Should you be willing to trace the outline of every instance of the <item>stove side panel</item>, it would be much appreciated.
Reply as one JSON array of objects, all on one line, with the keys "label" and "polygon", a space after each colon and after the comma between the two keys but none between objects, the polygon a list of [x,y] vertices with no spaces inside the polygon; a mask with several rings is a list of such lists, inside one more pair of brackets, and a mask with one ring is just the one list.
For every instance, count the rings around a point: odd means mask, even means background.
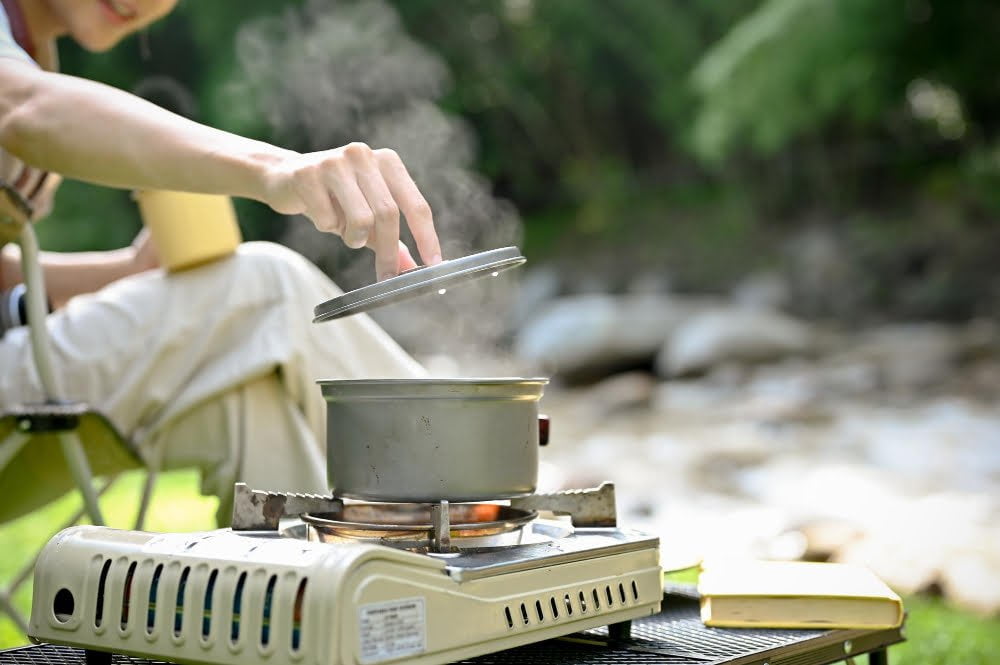
[{"label": "stove side panel", "polygon": [[[662,578],[657,548],[650,548],[460,582],[438,571],[417,571],[383,561],[356,568],[345,586],[345,599],[354,611],[341,613],[337,663],[371,665],[405,657],[408,663],[438,664],[527,644],[591,628],[657,613],[662,595]],[[372,618],[379,611],[395,612],[390,619],[377,624]]]},{"label": "stove side panel", "polygon": [[225,665],[251,665],[273,661],[327,663],[332,656],[323,650],[326,645],[329,597],[338,595],[338,550],[329,546],[282,539],[263,539],[235,535],[227,531],[170,536],[79,526],[62,533],[45,547],[36,567],[30,633],[37,640],[98,650],[166,660]]}]

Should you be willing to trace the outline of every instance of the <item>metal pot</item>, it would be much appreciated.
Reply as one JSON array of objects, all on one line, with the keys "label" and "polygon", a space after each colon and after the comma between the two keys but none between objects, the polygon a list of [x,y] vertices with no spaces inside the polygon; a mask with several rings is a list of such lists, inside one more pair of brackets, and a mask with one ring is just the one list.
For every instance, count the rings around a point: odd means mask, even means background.
[{"label": "metal pot", "polygon": [[537,484],[539,430],[538,403],[548,379],[496,378],[488,379],[402,379],[319,381],[327,406],[327,447],[328,481],[336,496],[376,501],[419,502],[491,500],[532,494]]}]

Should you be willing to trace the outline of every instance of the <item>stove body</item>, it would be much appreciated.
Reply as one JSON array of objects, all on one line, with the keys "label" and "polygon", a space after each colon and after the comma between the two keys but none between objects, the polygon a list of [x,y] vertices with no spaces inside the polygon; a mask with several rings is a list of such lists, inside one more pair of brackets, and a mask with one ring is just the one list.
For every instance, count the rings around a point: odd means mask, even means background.
[{"label": "stove body", "polygon": [[[444,663],[657,613],[662,595],[657,538],[614,526],[580,526],[563,519],[538,519],[528,524],[518,545],[453,547],[448,542],[447,506],[444,525],[438,525],[435,551],[413,551],[371,542],[317,542],[306,537],[308,525],[294,518],[281,520],[281,529],[242,531],[227,529],[191,534],[154,534],[85,526],[64,530],[44,548],[36,568],[30,631],[35,640],[173,661],[235,665],[262,663],[370,664],[401,660],[414,663]],[[255,492],[266,499],[279,497],[283,509],[275,511],[275,501],[259,500],[256,515],[273,527],[281,516],[303,511],[301,496]],[[235,514],[234,527],[262,527]],[[237,491],[237,505],[248,509]]]}]

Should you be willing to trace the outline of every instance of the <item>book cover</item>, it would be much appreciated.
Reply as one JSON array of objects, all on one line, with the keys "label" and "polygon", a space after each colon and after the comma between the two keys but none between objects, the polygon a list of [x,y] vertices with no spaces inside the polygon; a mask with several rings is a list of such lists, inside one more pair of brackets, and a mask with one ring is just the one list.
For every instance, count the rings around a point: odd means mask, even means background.
[{"label": "book cover", "polygon": [[783,561],[717,561],[703,564],[698,584],[702,619],[706,625],[718,627],[795,628],[823,629],[846,628],[882,629],[899,627],[903,620],[902,600],[886,584],[867,568],[848,564]]}]

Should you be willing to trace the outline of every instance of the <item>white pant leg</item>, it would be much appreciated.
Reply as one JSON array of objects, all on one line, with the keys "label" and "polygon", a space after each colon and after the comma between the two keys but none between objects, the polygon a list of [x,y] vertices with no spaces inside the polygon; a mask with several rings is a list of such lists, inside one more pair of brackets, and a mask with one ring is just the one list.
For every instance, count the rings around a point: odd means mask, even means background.
[{"label": "white pant leg", "polygon": [[326,493],[325,439],[317,439],[300,411],[285,391],[279,376],[275,373],[246,383],[187,411],[146,443],[148,453],[155,456],[163,468],[197,467],[201,471],[201,493],[219,497],[218,517],[220,525],[227,525],[231,519],[233,486],[236,481],[246,482],[251,488],[284,491]]},{"label": "white pant leg", "polygon": [[[422,368],[365,315],[318,324],[311,323],[313,307],[341,293],[315,266],[289,249],[269,243],[244,243],[233,257],[174,275],[156,271],[121,280],[96,293],[72,299],[65,308],[47,317],[54,365],[60,373],[67,398],[89,402],[108,416],[121,431],[141,445],[153,439],[176,442],[183,436],[169,431],[201,413],[214,400],[233,400],[232,390],[278,372],[282,397],[299,415],[283,418],[286,423],[302,418],[287,435],[267,444],[244,431],[223,427],[217,417],[206,420],[220,431],[199,430],[202,444],[194,447],[186,461],[206,468],[246,444],[243,471],[272,460],[303,458],[303,450],[323,448],[325,440],[325,407],[316,379],[410,377],[422,375]],[[10,330],[0,342],[0,404],[42,399],[32,361],[26,329]],[[241,395],[246,404],[268,402],[256,388]],[[306,437],[312,435],[308,445],[291,439]],[[179,462],[179,457],[165,454],[164,459]],[[227,494],[232,488],[216,487],[216,491]],[[312,485],[313,476],[302,481]]]}]

